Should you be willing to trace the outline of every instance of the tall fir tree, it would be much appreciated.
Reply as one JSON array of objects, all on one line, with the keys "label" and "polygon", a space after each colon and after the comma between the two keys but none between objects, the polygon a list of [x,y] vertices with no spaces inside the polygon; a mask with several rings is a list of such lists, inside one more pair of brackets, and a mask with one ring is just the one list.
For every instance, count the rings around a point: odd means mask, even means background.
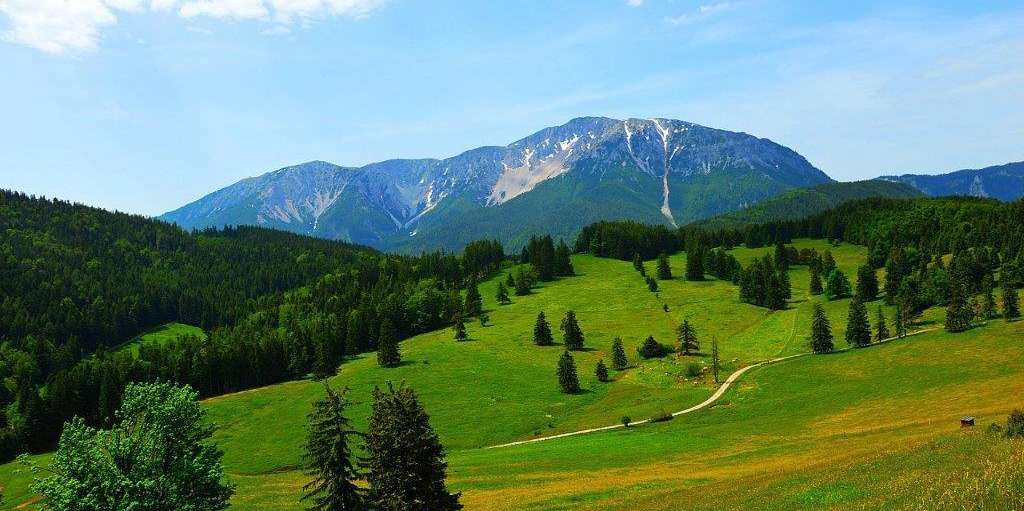
[{"label": "tall fir tree", "polygon": [[845,336],[847,343],[855,347],[863,347],[871,344],[871,331],[866,307],[861,300],[854,298],[851,302],[849,307],[847,325]]},{"label": "tall fir tree", "polygon": [[832,271],[836,270],[837,266],[830,249],[826,249],[823,256],[822,261],[822,267],[821,267],[823,275],[830,275]]},{"label": "tall fir tree", "polygon": [[568,350],[581,350],[584,346],[584,335],[579,325],[574,311],[570,310],[565,313],[560,325],[563,336],[564,347]]},{"label": "tall fir tree", "polygon": [[1020,317],[1019,303],[1019,299],[1017,291],[1012,285],[1003,285],[1002,290],[1003,312],[1003,316],[1007,321],[1011,321]]},{"label": "tall fir tree", "polygon": [[612,351],[612,364],[613,368],[620,371],[626,369],[628,366],[628,360],[624,349],[622,340],[619,336],[613,339],[611,351]]},{"label": "tall fir tree", "polygon": [[903,308],[898,303],[895,309],[893,322],[896,338],[902,338],[906,336],[906,329],[907,323],[903,312]]},{"label": "tall fir tree", "polygon": [[388,319],[384,319],[381,324],[378,339],[377,361],[379,366],[387,368],[397,367],[401,362],[401,358],[399,348],[398,333],[391,321]]},{"label": "tall fir tree", "polygon": [[774,260],[779,271],[788,271],[790,263],[785,245],[781,241],[775,245],[774,254]]},{"label": "tall fir tree", "polygon": [[574,275],[574,269],[571,262],[571,252],[569,248],[563,240],[560,240],[555,252],[554,269],[555,274],[559,276],[570,276]]},{"label": "tall fir tree", "polygon": [[997,313],[993,289],[994,285],[991,274],[986,274],[983,278],[981,286],[982,302],[981,318],[987,320],[996,317]]},{"label": "tall fir tree", "polygon": [[812,350],[816,353],[821,354],[830,352],[834,350],[833,338],[829,321],[821,305],[815,304],[812,317],[811,330],[811,344]]},{"label": "tall fir tree", "polygon": [[396,389],[389,382],[387,391],[374,390],[372,410],[365,440],[366,459],[362,466],[366,472],[366,480],[369,486],[368,499],[370,509],[413,511],[457,511],[463,507],[459,502],[460,493],[449,493],[445,483],[447,467],[444,450],[415,392],[403,384]]},{"label": "tall fir tree", "polygon": [[973,317],[973,312],[970,307],[968,297],[969,293],[965,275],[957,271],[952,271],[950,274],[950,293],[949,302],[946,309],[945,329],[950,332],[960,332],[970,329]]},{"label": "tall fir tree", "polygon": [[556,373],[558,378],[559,385],[563,393],[570,394],[574,394],[580,392],[580,386],[575,363],[570,351],[564,351],[559,360]]},{"label": "tall fir tree", "polygon": [[550,325],[547,321],[543,312],[540,312],[537,317],[533,332],[533,341],[536,346],[549,346],[553,344],[553,339]]},{"label": "tall fir tree", "polygon": [[503,283],[499,281],[497,286],[496,299],[499,304],[504,305],[511,303],[508,292],[507,286]]},{"label": "tall fir tree", "polygon": [[671,280],[673,277],[667,254],[663,252],[659,254],[657,261],[656,273],[658,280]]},{"label": "tall fir tree", "polygon": [[481,296],[475,279],[471,279],[467,285],[465,300],[465,304],[463,309],[464,313],[467,317],[473,317],[479,315],[483,309]]},{"label": "tall fir tree", "polygon": [[876,324],[876,333],[875,338],[876,342],[879,342],[889,338],[890,334],[886,322],[886,318],[881,304],[877,307]]},{"label": "tall fir tree", "polygon": [[679,346],[679,351],[682,355],[687,356],[697,352],[699,349],[699,344],[695,330],[687,320],[685,320],[676,328],[677,339]]},{"label": "tall fir tree", "polygon": [[506,279],[505,284],[506,288],[509,288],[514,289],[516,286],[516,282],[514,277],[512,273],[510,272],[509,272]]},{"label": "tall fir tree", "polygon": [[720,375],[721,365],[718,341],[717,342],[717,337],[712,337],[712,372],[714,380],[716,384],[720,383]]},{"label": "tall fir tree", "polygon": [[878,291],[878,284],[877,275],[874,269],[868,263],[859,267],[857,272],[856,297],[861,301],[867,303],[877,299]]},{"label": "tall fir tree", "polygon": [[604,363],[602,358],[600,359],[597,364],[595,368],[595,376],[599,382],[609,382],[609,374],[607,368]]},{"label": "tall fir tree", "polygon": [[302,502],[308,501],[307,510],[312,511],[364,511],[363,490],[355,483],[362,477],[353,461],[352,445],[359,434],[351,428],[350,423],[344,414],[347,403],[344,393],[338,394],[324,382],[325,396],[313,403],[313,409],[308,416],[307,437],[305,444],[304,464],[309,482],[303,486]]},{"label": "tall fir tree", "polygon": [[820,295],[823,291],[823,285],[822,285],[820,269],[816,266],[812,266],[810,270],[810,278],[809,291],[811,295]]},{"label": "tall fir tree", "polygon": [[836,300],[850,295],[850,284],[845,274],[840,269],[833,269],[828,275],[825,288],[825,295],[830,300]]},{"label": "tall fir tree", "polygon": [[[704,263],[705,256],[705,252],[704,248],[699,240],[695,240],[690,243],[687,249],[686,256],[686,261],[685,276],[688,281],[700,281],[704,279],[705,267]],[[661,277],[659,272],[659,279]]]},{"label": "tall fir tree", "polygon": [[533,284],[531,274],[527,271],[525,267],[520,267],[517,272],[514,282],[515,296],[524,296],[529,294]]}]

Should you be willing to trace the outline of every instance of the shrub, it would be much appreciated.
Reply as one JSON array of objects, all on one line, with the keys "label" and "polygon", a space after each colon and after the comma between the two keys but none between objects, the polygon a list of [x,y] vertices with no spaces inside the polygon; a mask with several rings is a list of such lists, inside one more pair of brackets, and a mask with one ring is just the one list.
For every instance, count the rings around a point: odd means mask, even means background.
[{"label": "shrub", "polygon": [[702,368],[699,364],[695,363],[691,363],[686,366],[685,373],[687,377],[692,378],[699,376],[702,372]]},{"label": "shrub", "polygon": [[662,357],[666,352],[665,348],[652,337],[654,336],[649,336],[638,350],[640,355],[640,356],[646,359]]},{"label": "shrub", "polygon": [[653,423],[669,421],[673,419],[673,415],[663,410],[660,410],[656,413],[650,418],[649,422]]},{"label": "shrub", "polygon": [[1024,411],[1017,409],[1012,411],[1007,420],[1006,431],[1005,433],[1008,438],[1024,438]]},{"label": "shrub", "polygon": [[630,427],[631,422],[631,418],[628,416],[623,416],[621,419],[621,424],[622,422],[623,426],[627,428]]}]

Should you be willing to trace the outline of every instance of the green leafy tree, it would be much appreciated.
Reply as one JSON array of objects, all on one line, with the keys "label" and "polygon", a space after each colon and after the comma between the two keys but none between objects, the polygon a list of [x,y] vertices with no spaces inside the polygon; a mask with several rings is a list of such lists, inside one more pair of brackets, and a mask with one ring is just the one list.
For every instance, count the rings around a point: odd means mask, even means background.
[{"label": "green leafy tree", "polygon": [[877,309],[876,322],[876,334],[875,339],[877,343],[891,337],[886,323],[886,319],[882,305],[879,305]]},{"label": "green leafy tree", "polygon": [[401,357],[399,349],[398,333],[390,320],[386,319],[381,323],[378,341],[377,360],[380,367],[388,368],[397,367],[401,362]]},{"label": "green leafy tree", "polygon": [[216,428],[207,420],[205,409],[199,405],[197,393],[189,387],[164,383],[130,384],[125,388],[121,406],[109,431],[91,428],[78,416],[66,424],[48,470],[49,475],[36,481],[31,490],[41,495],[43,508],[51,510],[146,511],[175,510],[212,511],[226,508],[234,489],[225,479],[221,464],[222,453],[210,440]]},{"label": "green leafy tree", "polygon": [[612,364],[615,369],[620,371],[626,369],[628,366],[628,360],[624,349],[622,339],[619,337],[615,337],[612,343]]},{"label": "green leafy tree", "polygon": [[695,330],[687,320],[685,320],[676,328],[677,339],[679,346],[679,351],[682,355],[687,356],[699,350],[699,344]]},{"label": "green leafy tree", "polygon": [[499,304],[504,305],[511,303],[508,292],[508,287],[503,283],[499,281],[497,288],[496,298]]},{"label": "green leafy tree", "polygon": [[464,310],[466,316],[469,317],[477,316],[483,311],[482,300],[477,284],[475,280],[470,280],[467,286]]},{"label": "green leafy tree", "polygon": [[609,374],[607,368],[604,363],[602,358],[597,363],[595,370],[595,375],[598,381],[603,382],[609,382]]},{"label": "green leafy tree", "polygon": [[457,315],[454,319],[454,322],[452,328],[454,336],[454,340],[459,341],[466,341],[468,337],[464,321],[461,315]]},{"label": "green leafy tree", "polygon": [[829,321],[821,305],[815,304],[812,316],[811,331],[811,344],[812,350],[816,353],[821,354],[830,352],[834,350],[833,338]]},{"label": "green leafy tree", "polygon": [[581,350],[584,346],[584,335],[579,325],[574,311],[570,310],[565,313],[560,326],[563,336],[564,347],[568,350]]},{"label": "green leafy tree", "polygon": [[570,394],[574,394],[581,391],[575,363],[570,351],[564,351],[558,362],[557,371],[557,375],[560,387],[563,393]]},{"label": "green leafy tree", "polygon": [[1020,317],[1019,302],[1019,298],[1016,289],[1009,285],[1004,285],[1002,289],[1003,313],[1004,318],[1008,321],[1011,321]]},{"label": "green leafy tree", "polygon": [[364,511],[363,490],[355,484],[362,477],[353,461],[352,442],[359,434],[353,430],[344,414],[347,403],[344,393],[338,394],[325,382],[325,396],[314,402],[313,409],[308,416],[307,438],[305,445],[304,463],[307,476],[312,479],[304,485],[301,500],[310,502],[306,508],[310,511]]},{"label": "green leafy tree", "polygon": [[403,384],[396,389],[389,382],[387,391],[374,390],[372,410],[365,439],[366,459],[362,466],[366,473],[366,480],[369,486],[368,500],[370,509],[404,511],[454,511],[462,508],[458,493],[449,493],[445,483],[447,466],[443,447],[414,391]]},{"label": "green leafy tree", "polygon": [[826,281],[825,294],[829,300],[836,300],[850,295],[850,285],[848,279],[841,270],[835,269],[829,273]]},{"label": "green leafy tree", "polygon": [[863,347],[871,344],[871,333],[867,310],[863,302],[856,298],[851,301],[849,308],[845,338],[848,344],[857,347]]},{"label": "green leafy tree", "polygon": [[656,272],[658,280],[671,280],[673,277],[667,254],[663,252],[658,255],[657,262]]},{"label": "green leafy tree", "polygon": [[533,332],[533,341],[536,346],[549,346],[553,344],[553,337],[551,332],[550,325],[547,321],[543,312],[540,312],[537,317]]},{"label": "green leafy tree", "polygon": [[879,290],[877,275],[874,269],[868,263],[859,267],[857,274],[856,297],[861,301],[866,303],[876,300]]}]

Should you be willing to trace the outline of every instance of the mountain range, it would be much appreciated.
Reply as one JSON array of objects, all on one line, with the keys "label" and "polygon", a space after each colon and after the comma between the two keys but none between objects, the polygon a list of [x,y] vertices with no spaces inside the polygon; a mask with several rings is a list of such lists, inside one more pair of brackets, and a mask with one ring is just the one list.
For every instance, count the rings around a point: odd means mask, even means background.
[{"label": "mountain range", "polygon": [[[958,186],[959,178],[944,187],[932,184],[931,176],[886,177],[877,184],[848,191],[793,150],[763,138],[670,119],[615,119],[583,116],[560,126],[546,128],[505,146],[483,146],[446,159],[394,159],[357,167],[344,167],[316,160],[240,181],[159,217],[188,229],[237,225],[257,225],[325,238],[344,240],[385,250],[411,252],[441,248],[455,251],[474,239],[493,238],[518,248],[532,235],[546,234],[569,239],[582,227],[596,221],[627,219],[669,225],[683,224],[746,208],[788,191],[831,184],[824,194],[814,194],[818,205],[831,205],[845,197],[862,195],[907,196],[909,188],[903,182],[928,194]],[[976,174],[967,181],[982,183],[971,190],[988,193],[1004,181],[988,183]]]},{"label": "mountain range", "polygon": [[1005,201],[1011,201],[1024,197],[1024,161],[977,169],[965,169],[944,174],[930,175],[907,174],[896,176],[883,176],[878,179],[908,184],[930,196],[942,196],[965,195],[994,198]]}]

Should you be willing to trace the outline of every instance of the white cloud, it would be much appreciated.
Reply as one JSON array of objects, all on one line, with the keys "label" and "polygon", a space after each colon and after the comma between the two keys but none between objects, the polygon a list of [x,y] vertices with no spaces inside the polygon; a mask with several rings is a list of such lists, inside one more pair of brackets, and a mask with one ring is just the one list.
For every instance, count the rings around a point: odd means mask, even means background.
[{"label": "white cloud", "polygon": [[643,5],[644,1],[645,0],[626,0],[626,4],[630,7],[639,7]]},{"label": "white cloud", "polygon": [[739,2],[725,1],[701,5],[695,12],[683,14],[678,16],[665,18],[665,20],[668,24],[677,26],[688,25],[704,20],[735,9],[739,6]]},{"label": "white cloud", "polygon": [[280,33],[289,30],[288,26],[297,21],[305,22],[330,17],[365,18],[383,5],[387,0],[0,0],[0,13],[9,19],[9,28],[0,35],[2,40],[35,48],[51,54],[91,51],[98,47],[101,29],[117,23],[119,12],[139,13],[148,10],[162,12],[176,11],[179,16],[186,19],[204,17],[233,20],[256,20],[275,24],[263,32]]}]

